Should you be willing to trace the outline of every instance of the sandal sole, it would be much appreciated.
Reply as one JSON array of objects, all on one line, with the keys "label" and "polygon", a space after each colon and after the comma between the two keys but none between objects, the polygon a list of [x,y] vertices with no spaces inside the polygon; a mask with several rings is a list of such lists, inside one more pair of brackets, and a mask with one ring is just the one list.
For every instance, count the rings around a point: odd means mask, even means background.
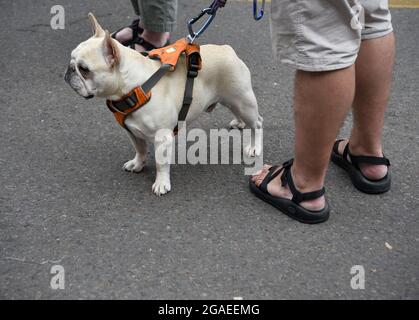
[{"label": "sandal sole", "polygon": [[311,211],[307,210],[288,199],[283,199],[269,195],[260,190],[253,181],[249,179],[249,184],[251,192],[255,194],[259,198],[265,202],[271,205],[293,219],[306,224],[316,224],[324,222],[328,220],[330,215],[330,209],[328,204],[326,200],[325,208],[319,211]]},{"label": "sandal sole", "polygon": [[331,157],[331,161],[338,166],[343,169],[348,173],[352,183],[356,189],[364,193],[369,194],[381,194],[386,192],[390,190],[391,184],[391,177],[390,172],[382,179],[375,181],[370,180],[364,177],[361,172],[357,169],[350,163],[344,160],[342,156],[337,154],[333,150]]}]

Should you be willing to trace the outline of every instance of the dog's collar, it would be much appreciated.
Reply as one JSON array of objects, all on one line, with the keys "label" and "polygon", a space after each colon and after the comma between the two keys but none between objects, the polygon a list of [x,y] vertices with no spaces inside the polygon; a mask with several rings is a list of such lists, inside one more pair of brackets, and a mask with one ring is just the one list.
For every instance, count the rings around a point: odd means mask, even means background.
[{"label": "dog's collar", "polygon": [[107,100],[106,103],[110,111],[112,111],[117,121],[122,127],[126,128],[125,123],[125,118],[131,113],[137,110],[146,104],[150,100],[151,96],[151,91],[146,92],[140,87],[136,87],[123,97],[119,100],[114,101],[112,100]]},{"label": "dog's collar", "polygon": [[158,82],[172,67],[171,65],[163,64],[142,86],[136,87],[127,94],[118,100],[107,100],[106,103],[109,109],[113,112],[116,119],[119,124],[123,127],[127,129],[125,125],[125,120],[128,115],[142,107],[151,99],[151,90]]}]

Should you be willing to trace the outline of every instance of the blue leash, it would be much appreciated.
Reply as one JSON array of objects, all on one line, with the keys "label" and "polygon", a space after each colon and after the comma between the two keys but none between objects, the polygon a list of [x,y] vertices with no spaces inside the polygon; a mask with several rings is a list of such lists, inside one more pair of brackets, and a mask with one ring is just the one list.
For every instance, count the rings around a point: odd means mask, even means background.
[{"label": "blue leash", "polygon": [[258,0],[253,0],[253,15],[255,20],[258,21],[262,19],[264,15],[265,5],[266,0],[262,0],[262,5],[260,10],[258,13]]}]

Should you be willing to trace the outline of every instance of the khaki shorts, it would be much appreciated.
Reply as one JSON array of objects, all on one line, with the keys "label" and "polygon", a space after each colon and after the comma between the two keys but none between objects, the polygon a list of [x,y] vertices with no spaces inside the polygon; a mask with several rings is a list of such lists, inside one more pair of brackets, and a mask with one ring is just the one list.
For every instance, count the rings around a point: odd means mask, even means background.
[{"label": "khaki shorts", "polygon": [[176,24],[177,12],[177,0],[131,0],[135,13],[140,16],[144,27],[149,30],[156,32],[172,32],[175,28]]},{"label": "khaki shorts", "polygon": [[271,0],[271,32],[274,52],[277,58],[283,63],[292,65],[301,70],[308,71],[325,71],[341,69],[352,65],[356,60],[361,41],[365,39],[371,39],[385,36],[393,31],[390,13],[387,0]]}]

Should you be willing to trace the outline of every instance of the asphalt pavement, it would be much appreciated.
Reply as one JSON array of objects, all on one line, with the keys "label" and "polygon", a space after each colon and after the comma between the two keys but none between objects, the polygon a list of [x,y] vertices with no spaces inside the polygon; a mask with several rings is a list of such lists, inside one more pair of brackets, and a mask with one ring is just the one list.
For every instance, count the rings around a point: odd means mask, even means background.
[{"label": "asphalt pavement", "polygon": [[[112,30],[129,23],[133,17],[129,1],[94,0],[61,1],[66,11],[65,30],[52,30],[50,9],[56,1],[10,1],[0,0],[0,13],[3,29],[0,35],[0,299],[178,299],[185,298],[208,299],[296,299],[408,299],[419,298],[419,211],[418,206],[419,102],[419,9],[396,9],[392,11],[397,43],[397,60],[394,73],[394,84],[384,131],[384,151],[392,162],[393,186],[389,193],[377,196],[365,195],[355,190],[344,173],[331,164],[327,178],[327,195],[333,210],[329,221],[319,225],[305,225],[292,220],[254,197],[249,191],[243,165],[175,165],[172,169],[172,190],[166,197],[156,197],[150,192],[155,173],[153,154],[148,155],[148,166],[140,175],[122,171],[122,164],[135,155],[125,135],[101,100],[82,100],[64,83],[63,76],[72,48],[91,35],[86,13],[93,11],[105,27]],[[278,163],[292,157],[294,129],[292,111],[293,69],[273,63],[271,51],[268,14],[260,23],[252,20],[250,2],[229,1],[227,7],[221,10],[200,43],[230,44],[252,71],[254,88],[264,120],[264,161]],[[186,35],[186,20],[199,12],[208,2],[180,0],[178,26],[173,39]],[[205,114],[190,126],[208,129],[226,126],[231,117],[228,111],[218,107],[212,114]],[[362,265],[365,271],[365,289],[354,290],[351,286],[351,267]],[[65,271],[65,289],[52,289],[50,285],[53,265],[61,265]],[[349,116],[340,136],[348,135],[350,122]]]}]

